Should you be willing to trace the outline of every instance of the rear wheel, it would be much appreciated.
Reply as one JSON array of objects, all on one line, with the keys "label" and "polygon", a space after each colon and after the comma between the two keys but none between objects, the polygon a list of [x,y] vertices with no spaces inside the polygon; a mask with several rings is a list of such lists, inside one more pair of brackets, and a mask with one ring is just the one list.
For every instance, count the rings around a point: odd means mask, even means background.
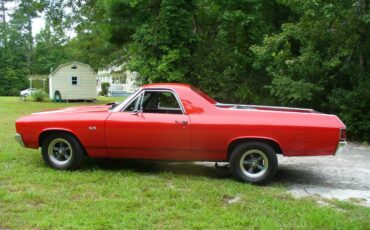
[{"label": "rear wheel", "polygon": [[65,170],[71,170],[80,168],[84,160],[85,155],[83,147],[81,145],[75,137],[69,134],[63,133],[56,133],[48,136],[43,140],[42,145],[42,156],[45,163],[49,166],[56,169]]},{"label": "rear wheel", "polygon": [[231,171],[233,175],[238,181],[251,183],[256,184],[263,184],[267,182],[272,179],[275,174],[277,170],[278,163],[277,158],[275,152],[273,148],[267,144],[260,142],[247,142],[239,145],[232,151],[229,162],[230,162]]}]

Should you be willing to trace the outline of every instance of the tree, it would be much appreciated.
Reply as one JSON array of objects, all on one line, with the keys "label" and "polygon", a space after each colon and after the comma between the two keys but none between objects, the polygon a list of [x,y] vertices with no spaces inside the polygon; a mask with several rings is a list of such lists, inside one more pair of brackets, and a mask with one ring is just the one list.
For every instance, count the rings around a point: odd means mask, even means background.
[{"label": "tree", "polygon": [[[45,10],[48,19],[53,30],[54,35],[59,38],[65,49],[65,52],[69,55],[66,57],[70,60],[75,60],[86,63],[96,70],[102,67],[105,67],[113,62],[122,60],[123,56],[123,50],[115,44],[110,42],[110,33],[106,30],[109,24],[109,20],[99,2],[95,0],[80,1],[64,0],[58,1],[50,1]],[[74,36],[70,37],[66,36],[66,32],[72,33],[70,32],[73,31]]]},{"label": "tree", "polygon": [[8,39],[7,46],[0,48],[1,50],[0,74],[0,95],[19,95],[19,90],[26,87],[28,82],[26,77],[28,72],[27,65],[27,59],[25,50],[28,49],[23,42],[20,33],[12,28],[9,28]]},{"label": "tree", "polygon": [[110,41],[120,46],[124,45],[127,46],[130,68],[140,73],[142,83],[149,82],[167,81],[178,82],[189,82],[192,80],[191,69],[191,57],[196,40],[193,33],[192,22],[192,16],[195,9],[193,1],[177,0],[158,1],[152,0],[142,0],[134,3],[129,1],[121,1],[103,2],[101,3],[111,20],[109,25],[107,24],[110,35]]},{"label": "tree", "polygon": [[70,54],[68,54],[64,44],[64,40],[59,38],[58,33],[55,33],[52,28],[49,20],[47,20],[44,29],[40,31],[40,33],[36,35],[35,42],[36,44],[34,48],[34,63],[32,67],[32,72],[35,74],[40,74],[42,75],[49,74],[52,69],[57,67],[62,63],[70,61],[69,58]]},{"label": "tree", "polygon": [[0,0],[0,12],[1,22],[1,26],[0,30],[2,35],[1,37],[1,41],[0,42],[1,46],[5,47],[7,43],[8,26],[7,23],[6,17],[8,13],[8,8],[6,7],[6,3],[11,1],[9,0]]},{"label": "tree", "polygon": [[32,72],[32,65],[34,61],[33,59],[34,51],[33,53],[34,41],[32,31],[32,19],[38,17],[39,17],[39,13],[43,10],[45,6],[45,2],[42,0],[33,1],[35,0],[20,0],[18,7],[12,15],[12,27],[18,30],[24,37],[24,42],[26,42],[27,48],[26,52],[28,73],[31,74]]},{"label": "tree", "polygon": [[25,58],[24,45],[22,42],[22,38],[17,30],[12,27],[12,24],[7,21],[7,15],[9,15],[6,3],[10,1],[3,0],[0,2],[1,12],[1,26],[0,31],[2,36],[0,38],[0,60],[1,58],[0,67],[0,95],[19,95],[19,90],[25,86],[27,82],[25,78],[25,70],[24,66]]},{"label": "tree", "polygon": [[264,86],[270,84],[271,78],[264,71],[252,69],[254,62],[254,57],[250,47],[261,42],[264,35],[279,30],[281,22],[286,18],[274,12],[284,12],[287,10],[273,1],[203,1],[197,1],[197,11],[195,15],[196,21],[196,29],[199,41],[197,45],[193,61],[194,69],[193,73],[199,81],[198,85],[218,100],[233,102],[252,103],[272,103],[268,96],[268,92]]},{"label": "tree", "polygon": [[272,18],[270,13],[274,10],[280,11],[281,6],[272,1],[211,1],[207,0],[181,1],[168,0],[164,1],[149,0],[131,1],[120,0],[101,3],[108,16],[110,22],[107,26],[111,34],[111,42],[124,46],[127,50],[129,68],[140,73],[142,83],[163,81],[178,82],[186,82],[202,87],[218,99],[246,102],[266,102],[264,95],[268,94],[267,90],[260,86],[269,83],[269,77],[260,72],[252,70],[253,56],[249,48],[260,41],[264,34],[276,30],[284,18],[274,13]]},{"label": "tree", "polygon": [[269,88],[272,96],[276,98],[278,104],[311,107],[324,112],[339,113],[348,126],[351,135],[356,138],[370,139],[370,125],[369,121],[370,113],[370,100],[369,96],[370,72],[368,60],[370,47],[367,41],[369,34],[369,2],[365,0],[347,1],[332,0],[328,1],[308,1],[282,0],[281,2],[299,16],[295,21],[284,23],[281,32],[266,36],[262,45],[257,45],[252,48],[256,56],[255,66],[266,71],[273,78]]}]

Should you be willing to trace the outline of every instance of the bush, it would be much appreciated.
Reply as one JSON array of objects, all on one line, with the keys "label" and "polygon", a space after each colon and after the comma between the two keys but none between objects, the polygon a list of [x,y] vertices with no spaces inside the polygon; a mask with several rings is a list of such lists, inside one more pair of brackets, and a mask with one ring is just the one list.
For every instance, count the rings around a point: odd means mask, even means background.
[{"label": "bush", "polygon": [[47,97],[47,93],[45,91],[41,90],[36,90],[36,91],[32,93],[32,97],[34,101],[40,102],[45,101],[45,100]]},{"label": "bush", "polygon": [[8,96],[19,96],[20,92],[20,90],[13,88],[9,90],[4,93],[3,94],[3,95]]},{"label": "bush", "polygon": [[107,96],[108,95],[108,91],[110,86],[110,83],[106,82],[102,82],[104,83],[101,83],[101,92],[100,94],[104,96]]}]

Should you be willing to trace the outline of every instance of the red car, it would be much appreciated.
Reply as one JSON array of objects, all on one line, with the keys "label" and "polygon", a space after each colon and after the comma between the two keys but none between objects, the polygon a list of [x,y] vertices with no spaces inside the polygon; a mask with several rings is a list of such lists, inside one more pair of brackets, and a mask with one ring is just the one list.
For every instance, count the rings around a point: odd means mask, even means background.
[{"label": "red car", "polygon": [[37,113],[16,120],[16,139],[27,148],[42,148],[42,156],[46,164],[57,169],[78,169],[86,156],[97,158],[120,158],[183,161],[205,161],[228,162],[233,175],[239,181],[261,184],[266,182],[274,176],[278,164],[276,154],[287,156],[302,156],[335,155],[346,143],[346,127],[337,116],[320,113],[310,109],[231,104],[220,104],[199,90],[189,85],[169,83],[145,85],[120,104],[97,106],[81,106]]}]

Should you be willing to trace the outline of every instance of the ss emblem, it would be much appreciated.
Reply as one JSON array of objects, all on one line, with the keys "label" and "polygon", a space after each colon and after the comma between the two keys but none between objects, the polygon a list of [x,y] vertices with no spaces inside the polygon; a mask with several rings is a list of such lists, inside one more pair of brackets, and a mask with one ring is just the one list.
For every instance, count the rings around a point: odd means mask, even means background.
[{"label": "ss emblem", "polygon": [[96,126],[89,126],[88,129],[92,131],[96,130],[97,129]]}]

